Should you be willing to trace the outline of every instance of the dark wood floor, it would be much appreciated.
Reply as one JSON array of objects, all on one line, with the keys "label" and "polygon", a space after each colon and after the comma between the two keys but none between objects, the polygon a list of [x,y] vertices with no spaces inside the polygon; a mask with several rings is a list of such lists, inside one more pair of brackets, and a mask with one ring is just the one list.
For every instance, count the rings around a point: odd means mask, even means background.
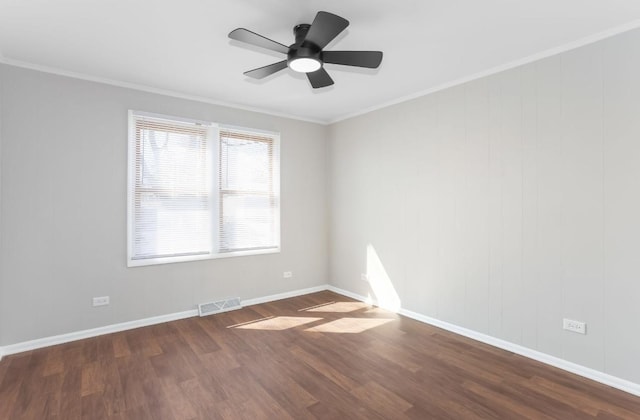
[{"label": "dark wood floor", "polygon": [[203,318],[192,318],[8,356],[0,362],[0,419],[241,419],[409,419],[525,418],[582,419],[640,419],[640,398],[501,350],[447,332],[328,292],[322,292]]}]

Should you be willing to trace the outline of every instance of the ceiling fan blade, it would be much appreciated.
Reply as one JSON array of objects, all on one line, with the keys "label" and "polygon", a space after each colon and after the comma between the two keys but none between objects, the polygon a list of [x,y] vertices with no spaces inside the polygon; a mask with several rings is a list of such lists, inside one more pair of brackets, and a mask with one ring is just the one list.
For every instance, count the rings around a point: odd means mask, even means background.
[{"label": "ceiling fan blade", "polygon": [[382,61],[383,53],[379,51],[323,51],[321,57],[322,61],[326,63],[371,68],[377,68]]},{"label": "ceiling fan blade", "polygon": [[341,17],[324,11],[317,12],[317,14],[305,38],[305,42],[310,42],[322,49],[346,28],[348,27],[349,21]]},{"label": "ceiling fan blade", "polygon": [[229,38],[242,42],[267,49],[286,54],[289,52],[289,48],[286,46],[263,36],[248,30],[244,28],[238,28],[229,33]]},{"label": "ceiling fan blade", "polygon": [[279,62],[275,63],[265,66],[254,69],[243,73],[245,75],[256,79],[260,79],[264,78],[281,70],[287,68],[287,61],[286,60]]},{"label": "ceiling fan blade", "polygon": [[314,72],[306,73],[309,81],[314,89],[326,87],[334,84],[333,80],[329,75],[324,68],[320,68],[320,69]]}]

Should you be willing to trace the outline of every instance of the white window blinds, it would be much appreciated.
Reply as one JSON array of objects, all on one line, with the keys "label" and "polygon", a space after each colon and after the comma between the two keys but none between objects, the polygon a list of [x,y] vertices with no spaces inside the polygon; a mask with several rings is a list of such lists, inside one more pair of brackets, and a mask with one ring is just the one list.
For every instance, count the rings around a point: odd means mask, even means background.
[{"label": "white window blinds", "polygon": [[252,133],[222,129],[220,133],[219,165],[220,237],[220,252],[227,252],[265,249],[278,247],[279,199],[278,195],[276,147],[273,137]]},{"label": "white window blinds", "polygon": [[129,161],[128,265],[132,266],[261,253],[278,252],[280,248],[279,177],[279,135],[226,127],[220,128],[214,124],[189,121],[130,111]]},{"label": "white window blinds", "polygon": [[197,124],[133,115],[135,138],[135,179],[133,187],[133,259],[140,259],[207,254],[211,252],[211,148],[208,127]]}]

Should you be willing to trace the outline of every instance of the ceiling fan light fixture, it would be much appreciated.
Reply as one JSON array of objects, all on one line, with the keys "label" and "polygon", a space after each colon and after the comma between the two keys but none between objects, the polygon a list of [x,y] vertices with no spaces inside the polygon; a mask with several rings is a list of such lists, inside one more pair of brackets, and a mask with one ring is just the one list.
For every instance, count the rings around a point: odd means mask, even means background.
[{"label": "ceiling fan light fixture", "polygon": [[297,72],[304,73],[309,73],[314,72],[320,69],[322,65],[320,61],[313,58],[297,58],[288,62],[288,66],[293,70]]}]

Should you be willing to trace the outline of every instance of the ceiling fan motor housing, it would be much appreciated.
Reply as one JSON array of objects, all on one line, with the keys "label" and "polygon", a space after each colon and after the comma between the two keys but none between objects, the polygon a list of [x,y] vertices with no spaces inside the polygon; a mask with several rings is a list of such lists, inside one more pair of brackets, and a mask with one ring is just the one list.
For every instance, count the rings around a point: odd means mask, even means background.
[{"label": "ceiling fan motor housing", "polygon": [[317,60],[322,66],[321,53],[321,49],[317,46],[305,40],[307,33],[311,26],[310,24],[299,24],[294,27],[293,31],[295,36],[296,42],[289,47],[289,51],[287,55],[287,62],[289,66],[292,61],[299,59],[304,59],[302,58]]}]

